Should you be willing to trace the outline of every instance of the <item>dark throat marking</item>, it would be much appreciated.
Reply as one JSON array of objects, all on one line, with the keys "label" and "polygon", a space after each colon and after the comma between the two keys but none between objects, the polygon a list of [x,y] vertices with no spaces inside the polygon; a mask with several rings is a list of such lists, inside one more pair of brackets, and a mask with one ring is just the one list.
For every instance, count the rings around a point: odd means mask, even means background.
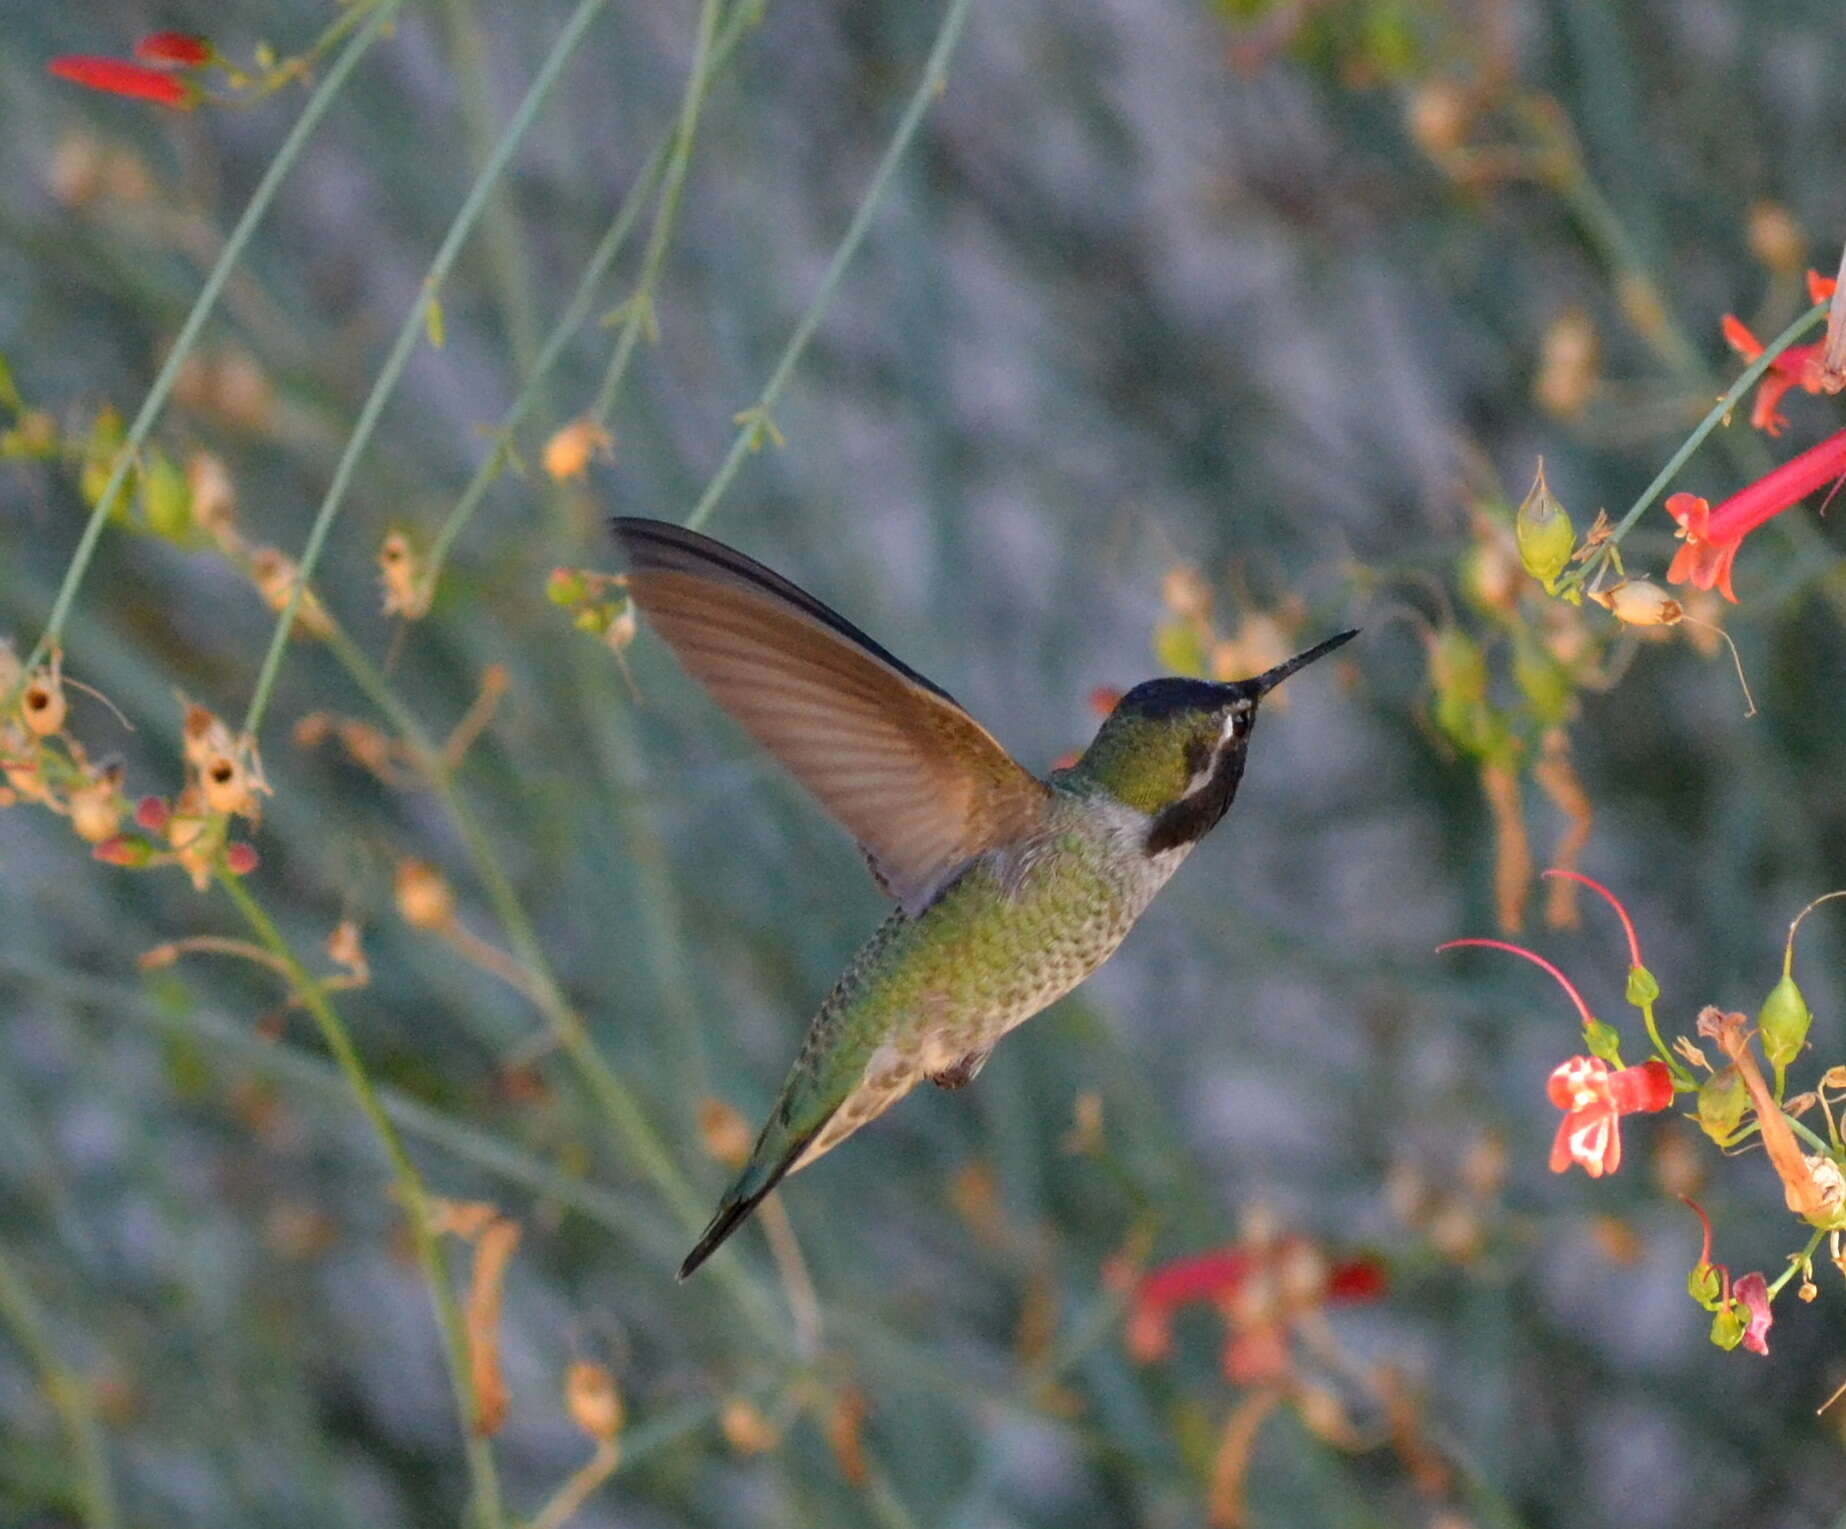
[{"label": "dark throat marking", "polygon": [[1246,752],[1243,740],[1239,739],[1223,750],[1211,778],[1195,791],[1164,808],[1151,822],[1144,845],[1144,853],[1151,857],[1167,850],[1196,843],[1222,819],[1231,805],[1243,774]]}]

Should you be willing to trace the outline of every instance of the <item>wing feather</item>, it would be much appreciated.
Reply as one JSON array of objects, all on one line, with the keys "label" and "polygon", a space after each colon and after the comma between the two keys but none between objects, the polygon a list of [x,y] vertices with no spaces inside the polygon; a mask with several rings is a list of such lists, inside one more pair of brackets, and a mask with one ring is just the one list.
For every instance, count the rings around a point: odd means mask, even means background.
[{"label": "wing feather", "polygon": [[858,840],[880,885],[913,912],[982,851],[1029,833],[1042,820],[1049,789],[1024,769],[940,687],[907,666],[823,603],[734,550],[683,528],[625,517],[614,521],[615,535],[631,561],[628,590],[655,630],[715,699]]}]

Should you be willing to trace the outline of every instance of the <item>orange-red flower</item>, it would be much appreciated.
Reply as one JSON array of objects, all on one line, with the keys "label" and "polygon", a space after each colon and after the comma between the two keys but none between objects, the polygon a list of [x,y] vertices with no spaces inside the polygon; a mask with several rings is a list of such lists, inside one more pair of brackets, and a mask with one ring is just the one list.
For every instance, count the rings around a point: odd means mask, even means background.
[{"label": "orange-red flower", "polygon": [[195,35],[173,31],[164,31],[145,36],[134,47],[135,59],[147,64],[168,68],[183,68],[198,67],[209,63],[213,56],[212,48],[204,39]]},{"label": "orange-red flower", "polygon": [[1565,1172],[1574,1161],[1593,1178],[1616,1171],[1621,1162],[1620,1115],[1663,1110],[1669,1106],[1674,1092],[1671,1073],[1657,1057],[1637,1066],[1614,1070],[1600,1058],[1578,1055],[1559,1065],[1550,1076],[1547,1092],[1553,1104],[1566,1112],[1553,1143],[1549,1166],[1553,1172]]},{"label": "orange-red flower", "polygon": [[150,101],[176,109],[188,109],[196,103],[199,95],[196,87],[164,70],[114,59],[84,55],[67,55],[52,59],[47,66],[52,75],[95,90]]},{"label": "orange-red flower", "polygon": [[1716,587],[1727,600],[1737,601],[1731,583],[1732,564],[1742,540],[1748,533],[1819,488],[1846,477],[1846,431],[1841,431],[1792,459],[1712,508],[1704,498],[1684,492],[1669,496],[1664,507],[1679,525],[1682,544],[1667,573],[1669,583],[1691,583],[1702,590]]},{"label": "orange-red flower", "polygon": [[[1788,422],[1778,407],[1786,393],[1797,386],[1811,395],[1822,392],[1822,343],[1788,346],[1774,358],[1759,383],[1750,418],[1751,425],[1773,437],[1779,435]],[[1748,363],[1761,357],[1764,347],[1749,328],[1732,314],[1724,314],[1721,327],[1726,343]],[[1810,300],[1817,303],[1831,299],[1835,282],[1810,270],[1807,279]]]}]

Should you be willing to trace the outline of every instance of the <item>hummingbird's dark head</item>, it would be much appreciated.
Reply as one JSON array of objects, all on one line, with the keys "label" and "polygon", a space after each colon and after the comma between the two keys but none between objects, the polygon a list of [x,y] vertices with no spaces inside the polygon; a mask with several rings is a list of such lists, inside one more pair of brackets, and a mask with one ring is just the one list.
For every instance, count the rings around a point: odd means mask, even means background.
[{"label": "hummingbird's dark head", "polygon": [[1151,818],[1145,849],[1151,855],[1196,842],[1225,815],[1237,791],[1260,700],[1291,674],[1350,640],[1357,632],[1347,630],[1255,677],[1226,684],[1167,676],[1141,683],[1124,694],[1073,771]]}]

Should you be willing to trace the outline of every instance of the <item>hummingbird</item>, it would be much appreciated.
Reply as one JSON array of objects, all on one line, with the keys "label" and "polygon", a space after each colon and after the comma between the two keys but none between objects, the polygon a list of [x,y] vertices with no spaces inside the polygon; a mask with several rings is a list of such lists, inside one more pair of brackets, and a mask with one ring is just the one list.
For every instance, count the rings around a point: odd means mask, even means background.
[{"label": "hummingbird", "polygon": [[696,681],[858,842],[875,882],[896,905],[854,956],[820,1007],[749,1157],[678,1273],[683,1281],[702,1265],[786,1176],[815,1162],[926,1079],[947,1090],[971,1083],[1002,1036],[1078,985],[1115,950],[1163,884],[1233,804],[1261,699],[1286,678],[1358,635],[1346,630],[1256,677],[1226,684],[1180,677],[1151,678],[1124,693],[1077,762],[1040,779],[1021,765],[952,697],[819,600],[738,551],[696,532],[652,519],[621,517],[612,521],[633,603]]}]

